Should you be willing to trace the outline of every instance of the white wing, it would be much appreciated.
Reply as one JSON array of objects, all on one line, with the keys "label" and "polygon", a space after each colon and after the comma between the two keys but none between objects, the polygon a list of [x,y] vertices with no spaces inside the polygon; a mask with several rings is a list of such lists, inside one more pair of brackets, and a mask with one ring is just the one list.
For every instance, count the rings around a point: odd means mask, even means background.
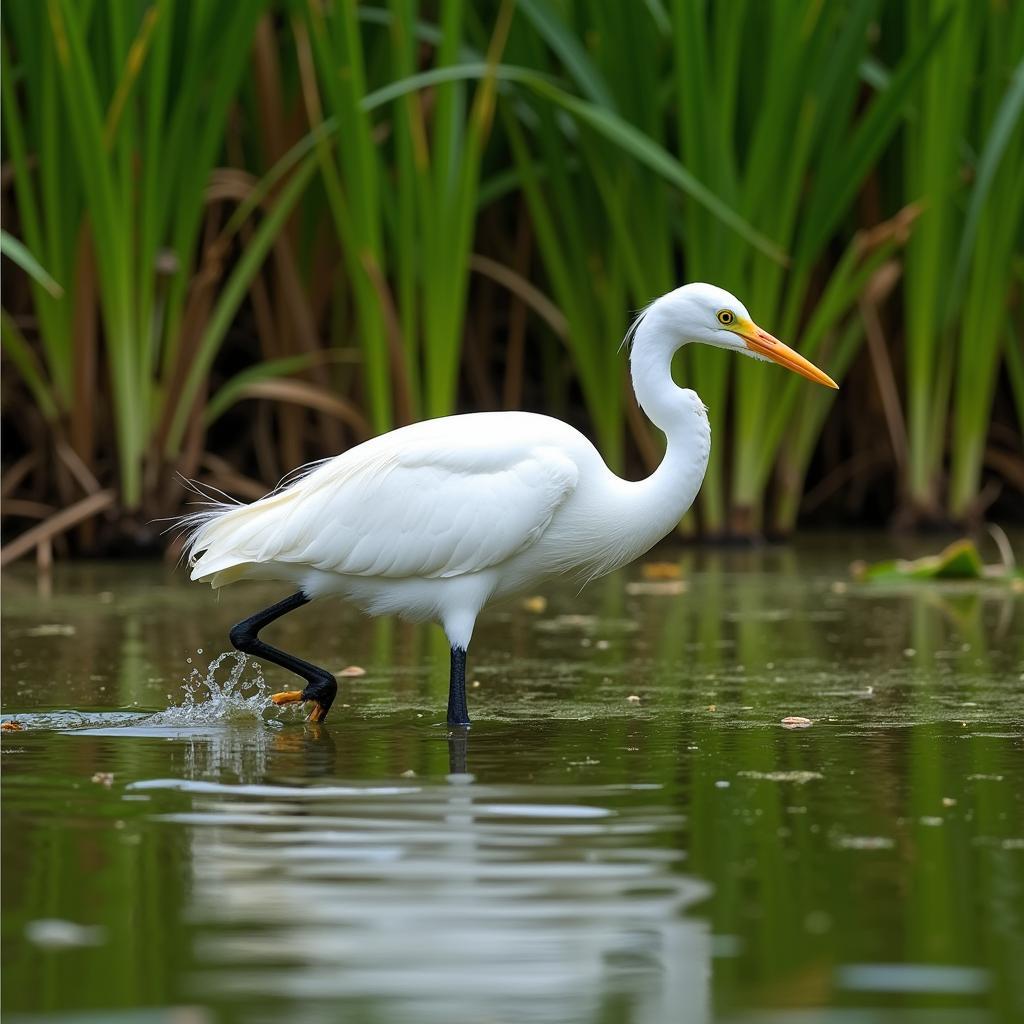
[{"label": "white wing", "polygon": [[533,544],[544,532],[557,509],[573,491],[578,479],[578,465],[561,450],[543,445],[494,444],[492,439],[440,436],[434,431],[417,433],[406,429],[359,446],[319,467],[284,490],[246,506],[219,506],[197,526],[189,544],[193,553],[202,552],[193,562],[192,579],[204,578],[239,564],[273,562],[299,564],[337,573],[377,577],[449,577],[475,572],[502,562]]}]

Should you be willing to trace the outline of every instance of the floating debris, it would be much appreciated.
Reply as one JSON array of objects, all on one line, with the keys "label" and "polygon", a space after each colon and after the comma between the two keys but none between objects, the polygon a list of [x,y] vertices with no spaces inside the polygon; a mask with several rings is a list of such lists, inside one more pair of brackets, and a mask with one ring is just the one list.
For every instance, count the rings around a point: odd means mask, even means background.
[{"label": "floating debris", "polygon": [[0,722],[0,731],[9,732],[23,731],[24,727],[16,720],[11,719]]},{"label": "floating debris", "polygon": [[41,624],[27,630],[25,635],[33,637],[72,636],[76,635],[76,629],[73,625],[60,623],[53,623],[49,624]]},{"label": "floating debris", "polygon": [[524,598],[521,602],[522,609],[533,614],[541,614],[546,611],[548,603],[546,597],[542,595],[535,595]]},{"label": "floating debris", "polygon": [[91,782],[110,788],[114,780],[114,774],[110,772],[95,772],[91,778]]},{"label": "floating debris", "polygon": [[681,578],[682,572],[679,563],[662,561],[660,562],[648,562],[641,565],[641,575],[643,579],[651,581],[660,580],[675,580]]},{"label": "floating debris", "polygon": [[799,716],[789,716],[781,720],[781,724],[783,728],[792,729],[801,729],[810,727],[813,723],[810,719]]},{"label": "floating debris", "polygon": [[641,696],[634,694],[632,694],[627,696],[626,700],[631,703],[638,704],[641,702]]},{"label": "floating debris", "polygon": [[105,936],[105,930],[97,926],[85,926],[69,921],[57,919],[40,919],[30,922],[26,927],[26,938],[35,945],[47,949],[67,949],[101,945]]},{"label": "floating debris", "polygon": [[892,849],[896,843],[891,838],[879,836],[841,836],[834,840],[834,845],[839,849],[873,850]]},{"label": "floating debris", "polygon": [[776,771],[760,772],[762,771],[747,770],[749,771],[740,771],[736,774],[742,777],[775,782],[791,782],[802,785],[810,781],[824,778],[822,773],[808,770]]},{"label": "floating debris", "polygon": [[956,806],[957,802],[956,798],[947,797],[943,797],[941,802],[943,806],[948,808],[951,807]]},{"label": "floating debris", "polygon": [[1003,559],[1002,564],[984,565],[973,540],[961,539],[950,544],[938,554],[911,561],[901,560],[892,560],[869,564],[859,560],[851,564],[850,572],[858,581],[876,583],[941,580],[976,580],[983,579],[1016,582],[1023,578],[1022,573],[1014,564],[1008,543],[999,545]]},{"label": "floating debris", "polygon": [[664,581],[636,581],[627,583],[625,589],[627,594],[633,596],[675,596],[685,593],[687,589],[686,581],[679,580],[666,580]]},{"label": "floating debris", "polygon": [[823,910],[812,910],[804,917],[804,928],[808,933],[816,935],[822,935],[831,930],[833,922],[831,916]]},{"label": "floating debris", "polygon": [[986,992],[991,986],[990,971],[983,969],[968,967],[957,967],[949,964],[899,963],[864,963],[840,965],[833,976],[839,988],[845,990],[887,994],[908,993],[912,998],[924,996],[934,998],[939,995],[972,995]]},{"label": "floating debris", "polygon": [[412,778],[416,777],[417,773],[413,769],[409,769],[401,773],[401,778]]},{"label": "floating debris", "polygon": [[552,618],[545,619],[535,623],[535,628],[548,632],[559,632],[580,629],[591,629],[597,627],[599,619],[595,616],[569,613],[556,616]]},{"label": "floating debris", "polygon": [[336,673],[337,676],[342,677],[360,677],[366,675],[367,670],[359,666],[350,665]]},{"label": "floating debris", "polygon": [[717,710],[717,705],[715,704],[711,704],[707,706],[706,710],[709,712],[716,712]]}]

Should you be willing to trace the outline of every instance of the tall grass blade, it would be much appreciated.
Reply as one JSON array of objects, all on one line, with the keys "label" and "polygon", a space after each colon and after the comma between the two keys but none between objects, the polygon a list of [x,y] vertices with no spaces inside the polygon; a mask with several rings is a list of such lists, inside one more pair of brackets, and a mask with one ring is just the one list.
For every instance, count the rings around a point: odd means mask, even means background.
[{"label": "tall grass blade", "polygon": [[43,287],[53,298],[60,298],[63,294],[63,289],[21,242],[6,231],[0,229],[0,254],[7,257],[19,266],[37,283]]}]

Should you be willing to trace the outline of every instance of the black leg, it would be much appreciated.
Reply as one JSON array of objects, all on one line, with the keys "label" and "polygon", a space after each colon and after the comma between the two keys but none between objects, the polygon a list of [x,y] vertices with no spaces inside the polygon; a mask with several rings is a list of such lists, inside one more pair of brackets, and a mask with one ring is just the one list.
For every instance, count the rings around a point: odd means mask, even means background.
[{"label": "black leg", "polygon": [[447,719],[449,725],[469,726],[470,722],[467,705],[465,672],[466,662],[466,650],[459,647],[451,647],[451,656],[450,680]]},{"label": "black leg", "polygon": [[272,699],[278,704],[305,701],[314,702],[314,708],[308,717],[312,721],[324,721],[337,694],[337,682],[330,672],[272,646],[259,639],[258,635],[261,629],[282,616],[310,601],[301,591],[237,623],[230,631],[229,637],[232,644],[236,649],[276,664],[296,674],[307,681],[307,686],[301,691],[288,691],[273,695]]}]

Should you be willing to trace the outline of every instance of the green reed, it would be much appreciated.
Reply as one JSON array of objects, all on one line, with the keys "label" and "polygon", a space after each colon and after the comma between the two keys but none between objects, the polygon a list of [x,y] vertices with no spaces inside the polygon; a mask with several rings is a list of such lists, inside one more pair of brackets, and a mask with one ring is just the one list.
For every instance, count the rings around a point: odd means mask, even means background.
[{"label": "green reed", "polygon": [[[32,282],[43,360],[34,390],[46,389],[73,446],[95,432],[97,367],[106,362],[122,504],[136,510],[156,484],[164,457],[175,461],[207,380],[208,369],[256,269],[313,168],[303,168],[282,191],[278,205],[259,225],[244,256],[227,272],[224,237],[216,242],[208,194],[212,173],[222,153],[230,111],[246,66],[252,33],[264,6],[260,1],[223,8],[207,0],[184,7],[164,0],[149,4],[82,5],[63,0],[50,0],[44,5],[13,4],[4,11],[4,125],[21,227],[28,247],[67,286],[63,298]],[[11,353],[26,346],[15,324],[5,322],[5,347]],[[103,455],[89,443],[78,453],[94,470]],[[101,348],[92,322],[97,314],[102,321]]]},{"label": "green reed", "polygon": [[[858,188],[899,126],[904,103],[947,25],[939,18],[877,93],[860,107],[861,67],[869,52],[869,28],[877,3],[760,5],[737,2],[708,9],[694,0],[677,0],[664,16],[611,2],[564,9],[526,2],[522,8],[536,30],[521,41],[524,63],[538,67],[546,46],[557,55],[563,72],[608,122],[622,118],[634,131],[594,139],[589,118],[570,136],[549,108],[534,109],[534,147],[529,151],[514,120],[507,126],[554,292],[568,316],[571,351],[599,434],[614,455],[622,425],[621,360],[609,355],[609,340],[621,332],[622,317],[613,306],[627,296],[635,308],[675,284],[679,257],[685,280],[711,280],[743,296],[756,319],[841,375],[855,354],[860,335],[850,327],[861,292],[890,249],[850,243],[825,281],[820,268],[856,198]],[[706,400],[716,442],[700,499],[702,526],[709,533],[762,528],[773,471],[783,465],[776,526],[792,528],[806,468],[832,398],[800,382],[695,346],[685,359],[689,380]],[[744,74],[752,39],[770,40],[755,77]],[[685,177],[664,173],[668,167],[685,171]],[[534,167],[539,153],[543,183]],[[642,157],[656,151],[659,162]]]},{"label": "green reed", "polygon": [[567,341],[587,406],[607,458],[617,469],[623,463],[626,359],[616,344],[629,323],[628,309],[636,310],[677,283],[673,264],[680,233],[676,196],[680,194],[739,241],[780,259],[781,252],[712,187],[669,152],[659,65],[655,58],[660,43],[658,26],[647,13],[613,3],[563,10],[531,1],[521,5],[526,19],[509,47],[516,60],[531,67],[565,71],[570,87],[584,94],[577,99],[554,87],[539,82],[535,98],[514,97],[529,113],[510,102],[505,125],[538,238],[538,247],[554,294],[567,319]]},{"label": "green reed", "polygon": [[981,77],[977,89],[975,122],[982,129],[949,292],[951,318],[958,315],[957,369],[954,384],[948,512],[954,520],[978,517],[982,486],[982,473],[994,395],[1002,359],[1020,358],[1021,340],[1012,327],[1015,315],[1019,323],[1021,238],[1024,233],[1024,192],[1019,181],[1024,155],[1024,11],[1016,4],[989,21],[981,43],[980,62],[990,72]]},{"label": "green reed", "polygon": [[[353,332],[363,351],[365,396],[374,426],[380,429],[423,416],[451,413],[455,405],[482,158],[493,121],[497,70],[513,10],[511,3],[501,4],[486,44],[486,59],[469,73],[461,67],[469,13],[462,1],[442,4],[439,25],[423,31],[416,2],[395,0],[362,30],[355,6],[341,5],[327,17],[320,3],[306,3],[294,25],[307,108],[313,128],[330,123],[316,144],[325,189],[352,292]],[[367,101],[374,85],[393,88],[394,100],[379,110]],[[432,40],[429,69],[423,71],[417,62],[422,35]],[[430,110],[423,90],[430,84]]]},{"label": "green reed", "polygon": [[[1024,208],[1018,178],[1024,143],[1024,63],[1024,13],[1018,5],[944,3],[939,0],[918,0],[905,6],[905,27],[909,40],[921,37],[932,20],[947,11],[954,23],[928,66],[905,132],[904,185],[906,194],[923,205],[922,216],[908,246],[906,262],[906,395],[909,459],[904,487],[908,501],[918,514],[933,519],[944,518],[943,507],[957,520],[976,513],[991,405],[1003,355],[1020,342],[1013,337],[1011,305]],[[951,447],[952,467],[947,500],[944,473],[947,446]]]},{"label": "green reed", "polygon": [[[481,350],[500,366],[505,298],[482,329],[474,273],[538,316],[543,344],[531,376],[564,415],[578,386],[590,430],[617,471],[657,461],[660,443],[631,403],[622,338],[633,310],[685,280],[712,280],[742,297],[756,321],[841,379],[863,359],[862,306],[883,277],[899,290],[882,314],[906,414],[906,459],[892,462],[907,504],[930,518],[972,519],[982,511],[986,470],[1019,465],[1012,439],[991,430],[994,402],[1006,393],[1024,421],[1024,360],[1018,325],[1023,194],[1015,179],[1024,154],[1024,7],[916,0],[896,9],[877,0],[594,3],[389,0],[365,5],[320,0],[93,4],[52,0],[8,5],[3,11],[3,143],[16,220],[2,240],[30,298],[0,315],[3,349],[45,426],[61,504],[72,499],[64,449],[70,446],[97,487],[117,484],[124,509],[165,510],[176,503],[167,479],[210,463],[206,432],[239,401],[258,399],[258,439],[239,443],[264,483],[298,462],[403,422],[452,412]],[[680,374],[707,402],[715,441],[705,483],[687,528],[710,535],[792,529],[837,396],[778,370],[695,345],[680,355]],[[239,340],[244,364],[222,351],[228,332],[242,324],[255,328]],[[516,236],[526,238],[525,271],[511,256]],[[495,336],[476,349],[479,329]]]}]

